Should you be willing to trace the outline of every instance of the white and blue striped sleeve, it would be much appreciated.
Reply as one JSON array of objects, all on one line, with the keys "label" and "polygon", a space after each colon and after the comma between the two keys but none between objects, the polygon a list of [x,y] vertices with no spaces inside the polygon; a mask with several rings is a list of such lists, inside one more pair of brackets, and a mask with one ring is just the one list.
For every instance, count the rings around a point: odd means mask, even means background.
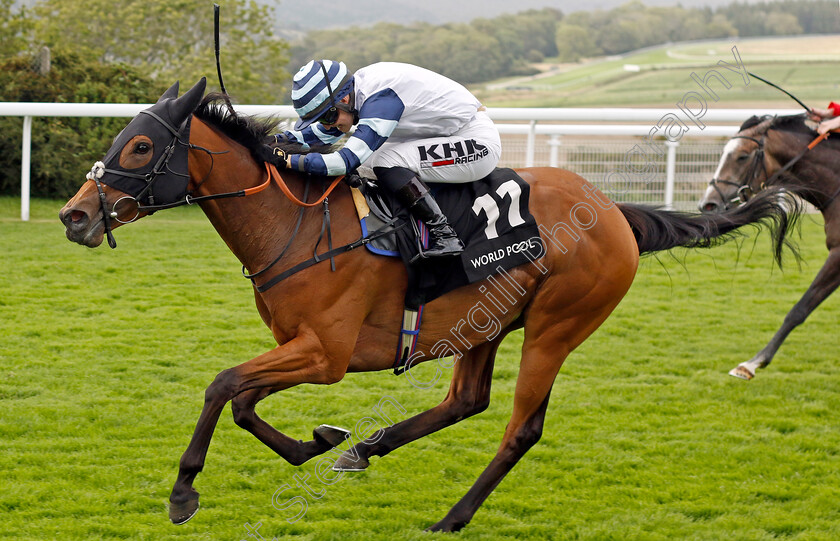
[{"label": "white and blue striped sleeve", "polygon": [[320,123],[314,123],[301,130],[287,130],[282,134],[288,141],[295,141],[301,144],[303,149],[307,150],[313,146],[328,146],[336,143],[344,135],[341,131],[335,128],[325,129]]},{"label": "white and blue striped sleeve", "polygon": [[[359,110],[359,120],[356,130],[341,150],[332,153],[300,155],[292,156],[291,167],[313,174],[332,176],[344,174],[357,168],[369,158],[387,139],[395,129],[405,108],[403,102],[392,89],[385,89],[370,96]],[[299,166],[303,158],[303,168]]]}]

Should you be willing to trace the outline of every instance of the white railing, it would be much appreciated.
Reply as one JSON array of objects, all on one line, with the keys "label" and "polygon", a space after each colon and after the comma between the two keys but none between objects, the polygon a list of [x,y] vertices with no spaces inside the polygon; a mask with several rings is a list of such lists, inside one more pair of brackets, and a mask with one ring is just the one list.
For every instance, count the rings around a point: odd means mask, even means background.
[{"label": "white railing", "polygon": [[[504,166],[536,166],[537,140],[546,136],[550,154],[547,165],[558,166],[560,147],[567,146],[561,136],[610,136],[643,137],[657,134],[657,125],[665,119],[677,120],[683,124],[683,132],[686,137],[729,137],[736,132],[738,123],[753,115],[774,114],[798,114],[800,110],[709,109],[695,114],[693,118],[679,109],[591,108],[489,108],[488,112],[503,136],[525,136],[524,161],[503,158]],[[29,215],[32,117],[132,117],[152,104],[31,103],[0,102],[0,116],[23,116],[21,179],[21,220],[28,221]],[[666,159],[663,203],[666,208],[674,207],[675,180],[678,142],[665,141]],[[292,106],[236,105],[237,111],[250,115],[274,115],[279,118],[292,119],[296,117]],[[629,151],[634,144],[631,139],[624,150]],[[708,123],[728,123],[713,126]]]}]

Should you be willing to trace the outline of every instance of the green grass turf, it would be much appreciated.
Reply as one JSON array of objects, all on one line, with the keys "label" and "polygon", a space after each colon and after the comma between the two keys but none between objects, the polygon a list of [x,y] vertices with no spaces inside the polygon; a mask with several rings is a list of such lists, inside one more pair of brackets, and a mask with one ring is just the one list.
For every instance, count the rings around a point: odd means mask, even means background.
[{"label": "green grass turf", "polygon": [[[164,506],[203,402],[203,391],[217,373],[273,347],[271,336],[258,317],[247,280],[241,279],[236,261],[197,209],[167,210],[117,231],[118,249],[89,249],[68,243],[56,218],[61,202],[33,200],[31,223],[18,222],[19,200],[0,197],[0,472],[0,539],[29,540],[54,539],[249,540],[244,524],[261,522],[263,538],[318,540],[453,539],[721,540],[840,539],[840,369],[837,362],[840,297],[830,298],[790,337],[773,364],[749,384],[725,374],[764,345],[820,267],[826,255],[819,217],[805,217],[800,245],[804,258],[801,269],[790,261],[783,273],[772,267],[766,234],[711,250],[678,251],[644,259],[634,286],[609,321],[569,357],[554,386],[543,438],[497,488],[464,531],[449,537],[422,533],[465,493],[496,451],[511,409],[521,334],[509,336],[498,355],[491,405],[485,413],[373,460],[370,470],[325,485],[316,479],[315,461],[293,468],[235,425],[226,407],[197,483],[203,507],[192,521],[180,527],[169,524]],[[353,428],[386,395],[398,400],[408,413],[390,412],[396,421],[435,405],[445,394],[446,377],[430,390],[415,389],[404,378],[385,373],[351,375],[334,387],[301,386],[268,398],[257,411],[292,437],[306,438],[320,422]],[[277,510],[271,496],[286,485],[279,504],[296,495],[308,501],[307,513],[293,525],[285,520],[299,509]],[[305,476],[320,498],[309,495],[295,483],[295,474]]]}]

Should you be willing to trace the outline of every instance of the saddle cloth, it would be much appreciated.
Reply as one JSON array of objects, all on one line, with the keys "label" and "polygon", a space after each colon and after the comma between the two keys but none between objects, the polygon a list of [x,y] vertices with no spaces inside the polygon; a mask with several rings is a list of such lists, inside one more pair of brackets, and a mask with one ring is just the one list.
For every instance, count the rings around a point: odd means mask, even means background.
[{"label": "saddle cloth", "polygon": [[408,262],[418,253],[420,244],[428,247],[429,235],[424,223],[411,218],[407,210],[397,204],[392,195],[369,181],[364,183],[361,190],[353,191],[364,235],[390,224],[399,224],[392,233],[381,237],[366,245],[371,252],[381,255],[402,257],[408,270],[407,308],[414,309],[454,289],[482,280],[500,272],[540,258],[545,252],[536,222],[529,210],[530,186],[511,169],[498,168],[484,179],[464,184],[430,184],[430,190],[454,229],[466,246],[465,250],[459,257],[423,259],[412,265]]}]

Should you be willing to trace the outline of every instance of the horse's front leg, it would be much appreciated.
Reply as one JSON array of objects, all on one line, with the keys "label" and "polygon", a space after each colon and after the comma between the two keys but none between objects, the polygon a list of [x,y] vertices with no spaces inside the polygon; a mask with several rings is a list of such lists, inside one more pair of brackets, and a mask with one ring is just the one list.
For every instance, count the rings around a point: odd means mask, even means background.
[{"label": "horse's front leg", "polygon": [[280,387],[271,389],[254,389],[243,392],[232,399],[231,403],[234,420],[237,425],[253,434],[258,439],[292,465],[300,465],[314,457],[320,455],[341,444],[350,436],[350,431],[327,425],[321,425],[313,430],[313,440],[305,442],[288,437],[277,430],[256,414],[255,407],[258,402],[270,395],[288,387]]},{"label": "horse's front leg", "polygon": [[755,375],[756,369],[766,367],[771,361],[783,342],[793,329],[804,322],[817,306],[831,294],[840,284],[840,245],[831,249],[827,260],[806,292],[785,317],[782,325],[767,345],[751,359],[740,364],[729,372],[730,375],[750,381]]},{"label": "horse's front leg", "polygon": [[[178,476],[170,496],[170,520],[176,524],[183,524],[197,512],[199,495],[192,485],[197,474],[203,469],[206,455],[212,435],[222,410],[226,404],[239,394],[249,390],[286,388],[302,383],[330,384],[339,381],[344,376],[351,353],[333,352],[329,356],[315,333],[303,331],[290,341],[241,365],[221,372],[206,390],[204,405],[192,438],[180,461]],[[290,438],[283,443],[289,444]]]}]

